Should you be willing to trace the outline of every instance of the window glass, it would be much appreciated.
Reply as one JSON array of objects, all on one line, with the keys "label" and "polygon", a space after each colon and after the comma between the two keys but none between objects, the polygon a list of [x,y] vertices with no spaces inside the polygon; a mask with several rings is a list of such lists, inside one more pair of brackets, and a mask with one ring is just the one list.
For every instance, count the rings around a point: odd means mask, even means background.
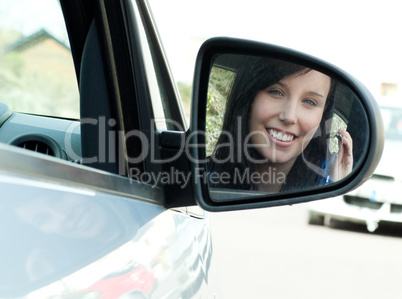
[{"label": "window glass", "polygon": [[133,3],[134,11],[138,24],[139,36],[140,38],[143,57],[143,61],[147,78],[148,86],[151,98],[155,124],[158,130],[183,130],[182,126],[178,124],[173,120],[171,111],[165,90],[166,88],[164,84],[157,60],[151,43],[141,19],[136,3]]},{"label": "window glass", "polygon": [[26,0],[4,0],[0,8],[0,102],[5,103],[14,111],[44,115],[71,118],[79,118],[79,102],[78,87],[70,47],[59,2],[55,0],[30,1]]}]

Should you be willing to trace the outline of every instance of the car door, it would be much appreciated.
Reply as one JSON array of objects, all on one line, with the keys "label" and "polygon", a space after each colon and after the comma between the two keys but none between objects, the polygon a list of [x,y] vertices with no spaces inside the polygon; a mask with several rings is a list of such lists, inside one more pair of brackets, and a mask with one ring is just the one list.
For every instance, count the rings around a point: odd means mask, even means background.
[{"label": "car door", "polygon": [[[173,191],[190,188],[179,174],[188,169],[188,165],[180,161],[176,144],[182,138],[187,127],[184,115],[146,2],[116,1],[59,1],[60,7],[63,12],[79,93],[80,116],[74,119],[33,111],[19,112],[2,96],[0,131],[0,184],[1,241],[7,246],[1,246],[0,297],[43,298],[66,297],[91,298],[210,298],[214,292],[207,287],[212,251],[207,217],[202,211],[184,208],[173,210],[176,201],[193,203],[195,199],[183,197],[184,191],[177,199]],[[43,50],[44,61],[51,63],[53,56]],[[56,96],[49,100],[55,107],[60,105]],[[15,88],[2,76],[3,83],[10,89]],[[30,9],[29,2],[22,3],[18,8]],[[41,100],[40,95],[32,95],[32,101]],[[53,82],[48,80],[44,86],[50,89]],[[42,34],[43,40],[48,41],[48,34]]]}]

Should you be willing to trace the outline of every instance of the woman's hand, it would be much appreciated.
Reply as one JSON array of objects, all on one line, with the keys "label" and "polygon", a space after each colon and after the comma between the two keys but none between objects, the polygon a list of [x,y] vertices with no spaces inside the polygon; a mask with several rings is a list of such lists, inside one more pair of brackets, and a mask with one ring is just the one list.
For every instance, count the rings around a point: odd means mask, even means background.
[{"label": "woman's hand", "polygon": [[342,179],[352,172],[353,164],[353,141],[349,133],[346,130],[340,129],[337,131],[342,135],[343,143],[342,147],[338,155],[335,165],[332,181],[334,182]]}]

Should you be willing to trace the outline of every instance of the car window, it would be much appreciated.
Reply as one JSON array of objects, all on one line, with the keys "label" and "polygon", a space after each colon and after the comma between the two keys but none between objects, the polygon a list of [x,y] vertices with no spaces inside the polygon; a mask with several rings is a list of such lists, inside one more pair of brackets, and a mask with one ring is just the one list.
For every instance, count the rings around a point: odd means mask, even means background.
[{"label": "car window", "polygon": [[159,88],[158,81],[154,67],[151,52],[144,27],[142,23],[141,18],[136,5],[134,5],[134,10],[137,22],[139,23],[139,37],[140,37],[143,56],[146,76],[151,99],[155,122],[157,127],[161,129],[166,129],[166,122],[165,111],[162,102],[162,98],[161,89]]},{"label": "car window", "polygon": [[157,60],[155,50],[151,41],[149,33],[145,31],[144,20],[142,19],[137,7],[134,2],[134,11],[138,25],[139,35],[144,64],[148,87],[152,103],[155,125],[158,130],[184,130],[183,126],[175,121],[171,110],[171,106],[168,101],[167,88],[162,77],[163,76]]},{"label": "car window", "polygon": [[36,5],[29,5],[33,2],[27,0],[6,0],[7,4],[3,3],[0,9],[0,62],[1,66],[0,73],[0,102],[6,103],[13,111],[69,118],[79,118],[79,100],[77,82],[69,43],[60,6],[58,0],[47,0],[41,1]]}]

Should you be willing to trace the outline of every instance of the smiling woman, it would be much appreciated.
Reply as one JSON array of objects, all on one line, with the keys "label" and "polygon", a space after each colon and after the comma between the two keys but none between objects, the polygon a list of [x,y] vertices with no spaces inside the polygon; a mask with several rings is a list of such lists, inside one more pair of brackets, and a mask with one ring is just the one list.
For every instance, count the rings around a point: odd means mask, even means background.
[{"label": "smiling woman", "polygon": [[[211,73],[214,78],[210,77],[209,90],[209,99],[219,100],[226,109],[219,129],[207,123],[207,140],[212,140],[211,136],[219,136],[210,147],[208,172],[210,185],[216,188],[238,189],[271,193],[297,190],[326,184],[345,178],[353,169],[353,149],[351,136],[344,128],[348,121],[343,114],[344,121],[333,121],[334,115],[343,115],[335,108],[337,100],[344,102],[345,94],[341,93],[342,87],[336,80],[316,70],[301,65],[274,59],[255,56],[223,55],[215,60],[214,68],[227,69],[223,71],[232,73],[231,80],[226,80],[225,88],[221,86],[223,81],[212,74],[223,74],[215,71]],[[331,151],[329,147],[334,138],[340,139],[339,148]],[[229,89],[224,97],[225,92],[218,94],[216,90]],[[207,115],[207,121],[215,118]],[[214,110],[207,107],[208,114]],[[210,100],[207,106],[212,106]]]}]

